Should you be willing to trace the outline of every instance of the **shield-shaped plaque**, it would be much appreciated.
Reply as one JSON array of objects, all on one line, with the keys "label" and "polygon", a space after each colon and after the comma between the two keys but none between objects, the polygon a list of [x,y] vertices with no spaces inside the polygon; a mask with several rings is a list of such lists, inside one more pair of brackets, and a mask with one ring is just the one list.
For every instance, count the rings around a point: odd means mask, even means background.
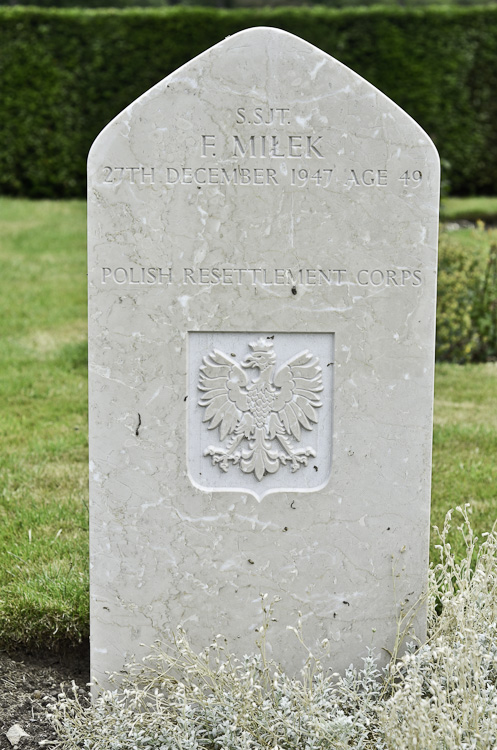
[{"label": "shield-shaped plaque", "polygon": [[329,481],[332,459],[333,351],[334,337],[331,333],[190,332],[189,336],[188,395],[189,408],[188,457],[190,478],[195,485],[207,491],[226,490],[252,493],[259,500],[271,492],[312,491],[322,488]]}]

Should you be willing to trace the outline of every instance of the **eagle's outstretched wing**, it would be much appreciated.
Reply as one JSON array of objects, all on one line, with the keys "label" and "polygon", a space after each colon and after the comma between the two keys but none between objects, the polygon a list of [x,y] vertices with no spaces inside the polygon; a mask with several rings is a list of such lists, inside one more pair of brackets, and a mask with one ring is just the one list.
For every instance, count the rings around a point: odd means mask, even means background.
[{"label": "eagle's outstretched wing", "polygon": [[276,433],[281,424],[287,434],[292,434],[297,440],[301,440],[301,426],[309,430],[313,428],[313,423],[317,423],[318,417],[314,407],[321,407],[322,403],[318,394],[323,390],[322,373],[318,358],[314,357],[309,351],[305,350],[286,362],[274,375],[274,385],[281,389],[273,402],[272,411],[277,413],[280,425],[273,418],[271,426],[271,432]]},{"label": "eagle's outstretched wing", "polygon": [[207,428],[212,429],[219,426],[221,441],[234,430],[243,413],[249,410],[246,392],[242,389],[248,384],[249,380],[245,372],[240,366],[221,351],[214,349],[211,353],[203,358],[203,363],[200,368],[200,375],[198,388],[205,393],[199,400],[199,405],[206,407],[203,422],[211,421]]}]

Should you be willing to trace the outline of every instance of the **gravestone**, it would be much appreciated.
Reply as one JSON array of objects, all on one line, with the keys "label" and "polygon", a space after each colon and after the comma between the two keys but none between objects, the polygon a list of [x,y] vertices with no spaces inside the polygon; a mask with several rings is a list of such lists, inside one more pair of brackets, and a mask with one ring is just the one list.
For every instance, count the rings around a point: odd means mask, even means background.
[{"label": "gravestone", "polygon": [[[253,650],[262,619],[260,595],[277,598],[267,648],[288,672],[298,672],[307,656],[292,630],[301,612],[305,642],[319,655],[324,638],[329,642],[325,664],[339,671],[361,659],[369,647],[393,649],[397,622],[425,591],[428,561],[439,164],[434,146],[418,125],[382,93],[336,60],[293,35],[274,29],[257,27],[233,35],[168,76],[117,116],[96,139],[89,157],[89,271],[92,674],[101,681],[106,670],[119,670],[128,658],[181,624],[199,651],[221,632],[239,655]],[[424,607],[416,609],[412,625],[418,637],[424,637]]]}]

